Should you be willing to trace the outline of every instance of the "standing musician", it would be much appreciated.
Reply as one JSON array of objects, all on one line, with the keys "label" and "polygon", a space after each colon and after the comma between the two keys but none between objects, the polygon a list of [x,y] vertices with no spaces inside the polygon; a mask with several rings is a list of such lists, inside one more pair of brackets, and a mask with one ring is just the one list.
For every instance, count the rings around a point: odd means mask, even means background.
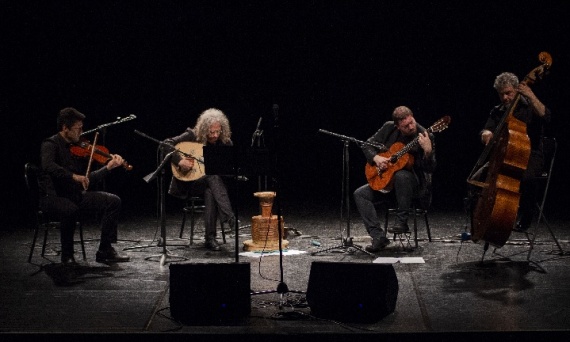
[{"label": "standing musician", "polygon": [[[216,239],[216,225],[219,212],[221,223],[228,223],[230,227],[236,224],[227,188],[221,175],[205,175],[193,181],[186,181],[178,178],[173,175],[168,193],[173,196],[183,199],[187,199],[190,193],[203,194],[205,206],[205,247],[213,251],[221,251],[220,246]],[[164,141],[167,145],[174,146],[182,142],[197,142],[204,145],[224,145],[229,146],[233,145],[231,138],[231,131],[229,121],[225,114],[220,109],[210,108],[201,113],[194,128],[188,128],[181,134],[175,137],[169,138]],[[204,165],[193,158],[184,156],[178,153],[174,153],[170,162],[183,172],[188,172],[193,169],[203,169]],[[167,153],[173,150],[169,147],[165,147]]]},{"label": "standing musician", "polygon": [[493,137],[494,132],[505,113],[510,107],[518,93],[522,95],[520,100],[513,114],[515,118],[525,123],[530,141],[530,156],[528,165],[522,176],[520,187],[521,196],[519,206],[518,221],[514,230],[521,232],[528,230],[533,218],[535,210],[535,202],[538,195],[538,184],[531,180],[539,176],[543,168],[544,158],[540,139],[544,132],[544,125],[550,122],[551,116],[550,110],[540,101],[528,85],[519,82],[517,76],[509,72],[503,72],[497,76],[494,82],[494,86],[502,103],[493,108],[483,129],[480,133],[480,137],[483,144],[487,145]]},{"label": "standing musician", "polygon": [[408,153],[415,158],[411,169],[403,168],[394,172],[392,180],[393,190],[389,192],[373,190],[368,183],[360,187],[354,192],[354,197],[357,208],[363,220],[366,230],[372,238],[372,244],[364,248],[369,252],[377,252],[387,246],[390,242],[384,232],[374,204],[378,202],[385,202],[395,197],[397,204],[396,223],[388,230],[395,233],[405,233],[409,231],[407,222],[413,198],[429,196],[429,177],[425,174],[434,172],[436,165],[434,136],[416,122],[411,109],[405,106],[400,106],[395,108],[392,114],[392,121],[388,121],[371,137],[361,146],[368,163],[377,167],[381,170],[386,170],[393,166],[389,158],[380,155],[381,150],[375,146],[381,144],[389,148],[396,143],[408,144],[417,138],[418,145],[414,146]]},{"label": "standing musician", "polygon": [[39,180],[40,194],[40,207],[61,222],[60,232],[62,249],[61,256],[62,263],[66,265],[72,265],[76,263],[74,258],[73,239],[75,227],[82,213],[89,212],[97,212],[100,218],[101,235],[99,247],[96,256],[96,262],[122,262],[129,261],[129,257],[118,252],[112,247],[112,243],[116,241],[116,234],[121,205],[121,200],[117,195],[107,192],[90,190],[90,187],[101,181],[109,174],[111,170],[124,164],[123,158],[119,155],[113,154],[105,165],[89,173],[87,171],[92,162],[83,156],[77,156],[72,153],[72,147],[80,142],[85,116],[74,108],[69,107],[61,110],[58,115],[57,122],[58,133],[44,140],[41,145],[41,172]]}]

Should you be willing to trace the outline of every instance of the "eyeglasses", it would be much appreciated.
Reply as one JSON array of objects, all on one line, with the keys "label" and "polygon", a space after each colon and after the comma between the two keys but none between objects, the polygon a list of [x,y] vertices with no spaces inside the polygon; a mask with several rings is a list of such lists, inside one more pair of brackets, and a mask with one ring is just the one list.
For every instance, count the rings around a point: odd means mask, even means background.
[{"label": "eyeglasses", "polygon": [[219,135],[224,131],[220,130],[212,130],[214,131],[209,131],[209,135]]}]

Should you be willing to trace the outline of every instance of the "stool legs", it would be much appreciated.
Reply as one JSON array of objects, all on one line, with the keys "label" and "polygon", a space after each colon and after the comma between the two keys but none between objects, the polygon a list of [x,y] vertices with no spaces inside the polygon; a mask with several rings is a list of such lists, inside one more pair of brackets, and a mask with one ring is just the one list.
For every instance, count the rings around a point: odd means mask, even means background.
[{"label": "stool legs", "polygon": [[[431,232],[427,215],[427,210],[419,209],[414,206],[410,211],[413,216],[413,224],[414,244],[416,249],[419,246],[418,241],[418,228],[417,215],[423,215],[429,242],[433,241],[431,237]],[[386,232],[388,228],[389,214],[394,212],[396,209],[387,209],[385,217],[385,226]],[[409,246],[410,233],[404,233]],[[396,235],[402,235],[400,234],[394,233],[393,240],[394,242],[396,239]],[[403,240],[400,236],[400,240],[403,244]]]},{"label": "stool legs", "polygon": [[[183,215],[181,224],[179,237],[183,239],[184,230],[188,214],[190,217],[190,240],[189,244],[192,245],[193,243],[194,231],[196,219],[196,214],[203,213],[205,208],[203,204],[199,204],[198,202],[203,201],[201,198],[197,197],[188,199],[184,208],[183,209]],[[225,224],[221,224],[221,232],[224,245],[226,242],[226,233],[224,225]],[[231,232],[232,227],[230,227]]]}]

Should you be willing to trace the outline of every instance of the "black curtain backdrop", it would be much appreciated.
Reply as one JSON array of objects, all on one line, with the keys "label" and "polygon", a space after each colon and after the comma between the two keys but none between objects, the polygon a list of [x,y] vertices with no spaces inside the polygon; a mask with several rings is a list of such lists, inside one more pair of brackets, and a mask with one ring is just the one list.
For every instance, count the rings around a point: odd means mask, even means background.
[{"label": "black curtain backdrop", "polygon": [[[73,106],[87,115],[86,131],[134,113],[138,119],[107,128],[101,142],[113,153],[121,154],[135,168],[130,172],[116,170],[105,186],[122,197],[126,211],[155,210],[156,186],[141,180],[157,166],[156,144],[134,133],[136,129],[160,140],[179,133],[193,124],[200,112],[214,106],[224,111],[230,118],[235,144],[248,147],[260,117],[265,141],[276,153],[280,189],[284,203],[309,198],[336,206],[340,199],[342,175],[342,140],[317,132],[322,129],[366,141],[389,117],[394,107],[401,105],[411,106],[418,122],[427,127],[446,114],[453,118],[448,130],[436,134],[438,169],[434,177],[434,209],[461,211],[467,188],[465,180],[483,149],[477,135],[498,98],[492,86],[495,75],[508,70],[522,77],[539,64],[538,53],[545,50],[554,57],[550,75],[532,88],[554,113],[552,131],[560,145],[549,205],[552,211],[563,210],[568,183],[564,171],[566,151],[569,143],[564,131],[569,121],[564,101],[569,98],[567,38],[569,10],[563,1],[522,2],[518,1],[330,1],[20,1],[2,1],[2,102],[4,165],[2,193],[2,211],[8,213],[9,223],[1,228],[19,227],[26,218],[23,171],[26,160],[38,162],[41,139],[56,133],[56,114],[62,107]],[[365,183],[363,155],[357,146],[350,144],[350,190]],[[255,181],[242,188],[249,198],[256,185]],[[279,105],[277,119],[271,107]]]}]

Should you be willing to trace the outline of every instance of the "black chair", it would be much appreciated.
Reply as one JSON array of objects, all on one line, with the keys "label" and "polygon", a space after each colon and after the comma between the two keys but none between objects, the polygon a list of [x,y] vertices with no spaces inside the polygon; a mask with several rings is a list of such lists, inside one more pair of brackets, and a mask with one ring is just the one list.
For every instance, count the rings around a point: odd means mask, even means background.
[{"label": "black chair", "polygon": [[[205,208],[204,201],[203,197],[197,196],[191,196],[186,199],[185,204],[182,210],[183,212],[183,216],[181,224],[179,238],[183,239],[183,235],[187,218],[187,216],[190,216],[190,240],[189,245],[193,244],[196,222],[196,216],[204,213]],[[221,228],[222,237],[224,245],[226,242],[226,237],[225,233],[224,224],[222,224]]]},{"label": "black chair", "polygon": [[565,254],[558,240],[553,232],[547,219],[544,214],[544,211],[548,193],[557,151],[557,142],[555,138],[549,137],[541,137],[541,145],[544,157],[544,168],[541,174],[535,179],[540,183],[539,185],[541,189],[541,196],[538,197],[536,205],[538,212],[538,218],[531,232],[525,232],[527,238],[530,244],[528,255],[529,260],[531,255],[539,228],[544,224],[548,230],[551,236],[558,248],[560,256],[561,255]]},{"label": "black chair", "polygon": [[[422,193],[413,198],[412,205],[409,211],[410,213],[410,218],[413,218],[413,232],[414,248],[418,248],[419,244],[418,241],[418,217],[422,216],[424,220],[429,243],[432,241],[431,232],[428,217],[428,209],[431,204],[432,173],[424,173],[426,185]],[[402,247],[406,250],[412,250],[410,241],[412,232],[406,232],[404,233],[393,233],[393,241],[399,240]],[[395,215],[397,208],[391,207],[389,203],[385,210],[385,231],[388,232],[389,222],[390,215]],[[391,203],[391,205],[395,205],[395,203]]]},{"label": "black chair", "polygon": [[[34,163],[26,163],[24,176],[27,190],[30,211],[34,217],[34,233],[29,256],[27,261],[31,263],[39,231],[42,230],[44,234],[41,255],[44,256],[48,237],[50,230],[59,230],[60,226],[60,222],[53,220],[48,213],[40,209],[39,204],[39,184],[38,179],[39,173],[39,169]],[[83,259],[86,260],[86,255],[83,234],[83,228],[81,222],[77,222],[77,226],[79,234],[82,251]]]},{"label": "black chair", "polygon": [[[420,201],[415,198],[409,211],[410,213],[410,218],[413,218],[413,235],[414,245],[417,249],[419,245],[418,240],[418,217],[422,216],[424,220],[428,238],[428,242],[432,242],[430,227],[428,217],[428,209],[420,205]],[[411,231],[403,233],[393,233],[393,241],[399,240],[401,245],[405,249],[411,250],[412,249],[410,241],[412,232]],[[385,228],[387,232],[388,230],[389,219],[390,215],[395,214],[397,209],[395,208],[388,208],[385,212]],[[404,241],[406,243],[404,246]]]}]

